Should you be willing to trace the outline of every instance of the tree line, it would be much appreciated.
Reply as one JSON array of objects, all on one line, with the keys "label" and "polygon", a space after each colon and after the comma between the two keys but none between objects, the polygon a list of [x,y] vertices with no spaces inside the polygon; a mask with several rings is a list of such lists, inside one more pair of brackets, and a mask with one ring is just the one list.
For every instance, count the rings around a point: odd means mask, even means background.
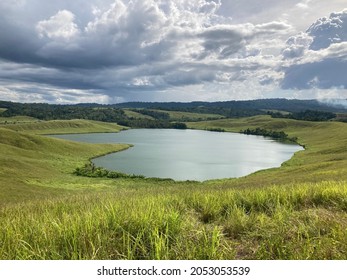
[{"label": "tree line", "polygon": [[239,132],[248,135],[257,135],[266,137],[270,137],[277,140],[284,141],[296,142],[298,138],[294,137],[289,137],[284,131],[280,131],[268,130],[261,128],[257,127],[259,128],[252,129],[248,128],[244,130],[242,130]]},{"label": "tree line", "polygon": [[299,120],[312,121],[326,121],[331,120],[336,118],[337,116],[335,113],[323,111],[310,110],[306,110],[304,111],[291,113],[285,114],[278,112],[272,112],[268,111],[267,113],[272,116],[270,117],[277,118],[283,118]]},{"label": "tree line", "polygon": [[7,109],[0,114],[2,117],[11,117],[20,115],[24,115],[42,120],[61,120],[82,119],[106,122],[118,123],[120,125],[137,128],[166,128],[185,129],[187,128],[184,123],[176,122],[170,122],[169,118],[169,114],[162,112],[156,112],[148,110],[135,110],[138,112],[146,115],[150,115],[155,120],[133,118],[126,115],[123,109],[95,104],[60,105],[55,105],[40,103],[33,103],[28,104],[0,101],[0,108]]}]

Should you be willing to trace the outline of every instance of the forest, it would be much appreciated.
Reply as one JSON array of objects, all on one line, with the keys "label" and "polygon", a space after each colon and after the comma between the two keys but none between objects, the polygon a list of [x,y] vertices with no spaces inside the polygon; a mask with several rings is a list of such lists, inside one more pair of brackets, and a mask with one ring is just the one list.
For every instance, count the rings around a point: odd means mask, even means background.
[{"label": "forest", "polygon": [[[54,105],[42,103],[20,103],[0,101],[0,108],[4,108],[0,115],[3,117],[11,117],[21,115],[32,117],[41,120],[64,120],[81,119],[108,122],[115,122],[121,125],[137,128],[187,128],[183,122],[188,121],[196,121],[186,115],[179,121],[171,119],[169,113],[178,111],[183,113],[210,114],[214,119],[225,118],[235,118],[248,117],[267,114],[274,118],[287,118],[299,120],[320,121],[330,120],[336,118],[336,112],[344,113],[347,112],[346,108],[333,106],[313,100],[263,99],[265,100],[239,101],[217,102],[202,102],[180,103],[175,102],[167,103],[149,103],[137,102],[108,105],[96,104]],[[126,114],[126,110],[137,114],[137,116],[133,116]],[[218,115],[218,117],[213,117],[212,115]]]}]

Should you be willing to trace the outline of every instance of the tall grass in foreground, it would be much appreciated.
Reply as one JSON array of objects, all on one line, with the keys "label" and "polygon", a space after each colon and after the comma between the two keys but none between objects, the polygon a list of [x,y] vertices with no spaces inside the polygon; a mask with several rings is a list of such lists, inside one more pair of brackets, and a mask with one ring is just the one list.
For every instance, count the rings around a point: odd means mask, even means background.
[{"label": "tall grass in foreground", "polygon": [[72,197],[67,199],[48,200],[39,204],[31,203],[5,207],[0,210],[0,259],[7,259],[347,259],[347,182],[323,182],[315,184],[304,184],[289,186],[276,186],[260,189],[234,190],[208,190],[190,191],[178,189],[176,193],[157,195],[145,190],[140,190],[130,197],[120,191]]}]

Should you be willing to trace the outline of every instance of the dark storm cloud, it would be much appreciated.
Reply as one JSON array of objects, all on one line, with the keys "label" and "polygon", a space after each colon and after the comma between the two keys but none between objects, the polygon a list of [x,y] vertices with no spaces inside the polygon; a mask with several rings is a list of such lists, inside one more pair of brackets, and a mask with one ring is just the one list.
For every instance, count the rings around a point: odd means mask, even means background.
[{"label": "dark storm cloud", "polygon": [[39,44],[36,39],[36,35],[34,31],[30,28],[26,26],[22,26],[18,23],[12,23],[7,21],[6,17],[0,17],[0,56],[2,58],[10,61],[21,62],[36,62],[37,58],[34,52],[39,48]]},{"label": "dark storm cloud", "polygon": [[[70,11],[64,9],[58,11],[46,19],[26,25],[22,23],[20,18],[6,17],[2,18],[1,23],[0,39],[2,43],[0,47],[0,58],[17,62],[28,62],[49,67],[74,68],[94,68],[128,65],[136,65],[151,61],[162,59],[170,48],[171,45],[162,40],[154,42],[155,36],[160,35],[160,29],[155,28],[165,23],[159,18],[161,14],[146,3],[138,1],[129,9],[121,1],[117,1],[99,17],[95,18],[84,26],[77,26],[78,17]],[[151,29],[158,29],[158,34],[153,34]],[[143,44],[147,41],[151,42],[147,46]]]},{"label": "dark storm cloud", "polygon": [[[220,9],[227,7],[240,7],[228,15],[235,15],[242,10],[250,16],[250,10],[261,15],[270,6],[277,6],[271,12],[277,11],[279,6],[275,0],[267,0],[261,4],[249,5],[245,1],[195,0],[190,1],[176,0],[96,0],[54,1],[32,0],[1,0],[0,5],[0,98],[11,99],[13,95],[17,99],[25,98],[43,101],[69,102],[80,99],[86,101],[95,100],[105,102],[116,100],[142,99],[142,95],[153,92],[155,97],[164,92],[172,91],[176,93],[181,89],[192,86],[204,88],[206,95],[222,92],[221,96],[246,95],[252,91],[261,92],[262,87],[276,86],[283,73],[279,65],[282,59],[278,54],[284,43],[283,38],[293,30],[292,25],[279,17],[274,17],[270,20],[244,21],[238,19],[234,21]],[[311,80],[322,86],[330,85],[326,80],[323,84],[323,74],[311,75],[299,85],[295,85],[294,76],[290,70],[293,65],[298,73],[302,67],[313,68],[304,64],[311,64],[317,65],[326,58],[335,59],[343,57],[343,50],[330,47],[319,50],[319,55],[311,54],[316,51],[309,48],[317,28],[312,28],[312,32],[300,38],[296,35],[288,41],[283,56],[288,70],[282,87],[289,88],[309,85]],[[286,7],[297,4],[300,0],[285,0]],[[338,37],[343,41],[343,31]],[[247,91],[239,94],[239,89]],[[321,50],[329,50],[325,54]]]},{"label": "dark storm cloud", "polygon": [[325,17],[318,20],[313,24],[310,27],[307,31],[308,35],[313,36],[313,41],[310,46],[310,50],[318,50],[328,48],[331,44],[335,43],[339,43],[347,41],[347,10],[337,13],[331,13],[329,18]]},{"label": "dark storm cloud", "polygon": [[240,53],[251,41],[263,36],[270,36],[273,34],[279,34],[283,31],[286,32],[291,26],[282,22],[270,22],[268,23],[255,25],[251,24],[239,25],[220,25],[215,27],[207,28],[197,36],[203,39],[202,47],[203,45],[204,49],[199,58],[204,58],[214,53],[218,59],[223,59],[228,58],[238,53],[242,57],[242,52]]},{"label": "dark storm cloud", "polygon": [[335,87],[341,88],[347,88],[347,82],[346,78],[347,68],[347,61],[343,60],[341,61],[337,59],[326,59],[319,62],[315,62],[298,65],[291,66],[287,71],[284,79],[282,85],[283,89],[307,89],[314,88],[327,89]]},{"label": "dark storm cloud", "polygon": [[[38,15],[33,9],[40,1],[23,1],[22,6],[8,11],[9,16],[1,18],[0,40],[3,42],[0,47],[0,58],[13,63],[12,71],[2,71],[2,79],[14,80],[26,82],[47,84],[63,88],[90,89],[102,89],[115,92],[125,92],[126,90],[165,89],[165,87],[193,85],[205,82],[212,82],[216,79],[216,73],[224,67],[221,63],[220,69],[211,68],[209,63],[202,63],[198,66],[192,63],[197,57],[200,61],[212,55],[216,55],[218,60],[225,60],[245,47],[245,36],[249,36],[249,26],[233,26],[220,24],[223,19],[213,15],[220,5],[220,1],[192,1],[188,3],[177,1],[163,2],[150,0],[130,2],[115,0],[89,13],[85,9],[80,11],[72,4],[47,6],[45,2]],[[31,13],[32,22],[26,17],[22,18],[27,7]],[[253,25],[250,32],[255,33]],[[27,68],[24,64],[32,65]],[[212,22],[217,18],[217,23]]]},{"label": "dark storm cloud", "polygon": [[199,59],[203,59],[212,54],[216,54],[219,59],[223,59],[227,58],[241,50],[245,45],[244,37],[241,33],[236,30],[221,26],[217,28],[211,28],[205,31],[198,35],[203,41],[202,46],[204,47],[204,51],[200,54]]},{"label": "dark storm cloud", "polygon": [[332,13],[329,18],[322,18],[318,20],[308,29],[306,33],[302,33],[296,36],[292,36],[287,42],[287,46],[283,52],[284,59],[294,59],[291,65],[285,70],[285,75],[282,84],[282,89],[304,89],[317,88],[321,89],[340,88],[347,88],[347,81],[346,77],[347,69],[347,10],[337,13]]}]

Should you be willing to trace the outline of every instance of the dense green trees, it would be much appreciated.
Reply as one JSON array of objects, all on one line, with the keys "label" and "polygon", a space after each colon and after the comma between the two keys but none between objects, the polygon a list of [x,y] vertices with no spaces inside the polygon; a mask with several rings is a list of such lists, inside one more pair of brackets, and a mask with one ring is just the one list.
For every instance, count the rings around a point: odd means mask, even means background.
[{"label": "dense green trees", "polygon": [[283,131],[278,131],[268,130],[260,128],[253,129],[247,128],[246,130],[242,130],[239,132],[248,135],[257,135],[261,136],[270,137],[277,140],[283,141],[287,141],[296,142],[298,138],[294,137],[290,137]]},{"label": "dense green trees", "polygon": [[156,119],[165,120],[169,120],[170,118],[169,114],[164,112],[160,112],[151,110],[143,109],[132,109],[132,111],[145,115],[152,117]]},{"label": "dense green trees", "polygon": [[301,112],[307,110],[312,110],[330,112],[347,112],[347,108],[342,105],[333,105],[326,103],[320,102],[317,100],[290,100],[282,98],[276,99],[261,99],[257,100],[235,101],[213,102],[134,102],[125,103],[114,105],[119,108],[133,108],[156,109],[179,111],[185,111],[201,113],[211,113],[224,114],[222,109],[226,109],[230,116],[246,116],[252,112],[252,114],[264,114],[265,111],[277,110],[289,112]]},{"label": "dense green trees", "polygon": [[93,162],[89,162],[82,167],[79,167],[75,169],[74,174],[78,176],[93,177],[98,178],[102,177],[111,178],[145,178],[144,176],[140,175],[135,175],[131,174],[131,175],[123,173],[116,171],[111,171],[101,167],[96,167]]},{"label": "dense green trees", "polygon": [[114,122],[126,126],[140,128],[170,128],[185,129],[186,127],[185,123],[169,122],[169,114],[165,113],[139,109],[134,111],[153,117],[155,120],[132,118],[134,117],[128,117],[122,109],[116,108],[110,106],[94,104],[62,105],[36,104],[27,104],[7,102],[0,102],[0,108],[4,108],[8,109],[0,114],[5,117],[10,117],[20,115],[24,115],[36,118],[42,120],[54,120],[61,119],[65,120],[74,119],[84,119],[107,122]]},{"label": "dense green trees", "polygon": [[268,112],[268,114],[272,116],[274,118],[286,118],[299,120],[312,121],[327,121],[336,118],[336,114],[331,112],[320,111],[310,110],[306,110],[304,111],[291,113],[287,114],[283,114],[279,112]]},{"label": "dense green trees", "polygon": [[[290,118],[299,120],[318,121],[327,121],[335,118],[337,109],[313,100],[297,100],[275,99],[268,99],[266,100],[240,101],[214,102],[212,103],[204,102],[178,103],[179,102],[161,103],[129,103],[113,105],[88,104],[62,105],[38,103],[32,103],[28,104],[0,101],[0,108],[6,109],[0,112],[0,116],[9,117],[23,115],[33,117],[42,120],[52,120],[61,119],[65,120],[74,119],[84,119],[108,122],[113,122],[130,127],[145,128],[171,128],[186,129],[185,123],[173,123],[168,113],[154,110],[155,109],[162,109],[168,111],[175,111],[206,114],[215,114],[229,118],[246,117],[265,114],[266,110],[269,115],[275,118]],[[151,117],[153,119],[139,118],[127,115],[122,108],[133,108],[132,111]],[[272,110],[285,110],[288,114],[272,111]],[[346,109],[338,109],[342,112]],[[188,118],[183,121],[191,121]],[[323,109],[321,110],[311,110],[314,109]]]},{"label": "dense green trees", "polygon": [[10,117],[19,115],[23,115],[33,117],[41,120],[72,119],[85,119],[108,122],[118,122],[118,121],[126,118],[125,112],[121,109],[109,107],[99,107],[95,105],[88,106],[84,105],[65,105],[33,104],[27,104],[7,102],[0,102],[0,107],[8,109],[1,114],[5,117]]}]

